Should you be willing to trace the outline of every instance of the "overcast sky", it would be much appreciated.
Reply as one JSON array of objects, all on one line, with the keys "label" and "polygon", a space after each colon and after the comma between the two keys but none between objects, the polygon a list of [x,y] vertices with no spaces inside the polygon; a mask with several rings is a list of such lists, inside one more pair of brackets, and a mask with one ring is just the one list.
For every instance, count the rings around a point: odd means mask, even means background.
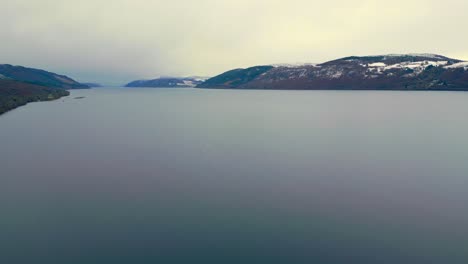
[{"label": "overcast sky", "polygon": [[234,68],[277,63],[320,62],[351,55],[364,55],[394,53],[435,53],[468,60],[468,18],[468,0],[292,0],[68,0],[0,0],[0,63],[6,63],[41,68],[68,75],[80,81],[94,81],[114,84],[123,83],[136,79],[162,76],[211,76]]}]

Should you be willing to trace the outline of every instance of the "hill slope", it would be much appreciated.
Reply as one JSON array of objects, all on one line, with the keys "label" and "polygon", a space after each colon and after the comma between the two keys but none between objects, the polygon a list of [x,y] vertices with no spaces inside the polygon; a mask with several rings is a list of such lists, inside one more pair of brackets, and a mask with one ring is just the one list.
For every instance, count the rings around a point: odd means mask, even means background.
[{"label": "hill slope", "polygon": [[2,114],[17,107],[24,105],[30,102],[43,101],[47,101],[57,99],[61,97],[69,95],[68,91],[61,89],[57,89],[31,84],[12,80],[0,79],[0,114]]},{"label": "hill slope", "polygon": [[23,82],[49,87],[65,89],[78,89],[89,88],[88,86],[77,82],[69,77],[38,69],[29,68],[20,66],[14,66],[7,64],[0,64],[0,79],[11,79]]},{"label": "hill slope", "polygon": [[256,66],[251,68],[243,69],[235,69],[209,79],[196,87],[203,88],[210,88],[214,87],[219,88],[236,88],[241,87],[248,84],[249,82],[253,81],[261,75],[265,73],[274,68],[273,66]]},{"label": "hill slope", "polygon": [[415,54],[399,55],[390,55],[368,56],[363,57],[353,56],[315,65],[291,66],[281,66],[277,67],[269,66],[261,66],[230,71],[209,79],[197,87],[204,88],[264,89],[272,89],[333,90],[456,90],[468,90],[468,62],[433,54]]}]

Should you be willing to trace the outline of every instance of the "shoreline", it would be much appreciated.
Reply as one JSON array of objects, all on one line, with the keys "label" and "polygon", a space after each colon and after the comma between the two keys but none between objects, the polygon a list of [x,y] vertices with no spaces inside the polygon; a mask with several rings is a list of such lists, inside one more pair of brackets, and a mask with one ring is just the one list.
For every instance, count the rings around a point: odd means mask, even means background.
[{"label": "shoreline", "polygon": [[70,91],[63,89],[53,88],[42,86],[10,80],[0,80],[0,115],[32,102],[39,102],[52,101],[70,95]]},{"label": "shoreline", "polygon": [[26,105],[30,103],[39,102],[43,102],[54,101],[59,99],[70,95],[69,91],[64,91],[67,92],[61,95],[51,94],[50,93],[46,99],[42,99],[42,98],[38,100],[30,99],[26,98],[25,101],[13,101],[16,99],[10,98],[6,98],[11,100],[8,101],[10,102],[8,106],[0,105],[0,116],[5,114],[16,109]]}]

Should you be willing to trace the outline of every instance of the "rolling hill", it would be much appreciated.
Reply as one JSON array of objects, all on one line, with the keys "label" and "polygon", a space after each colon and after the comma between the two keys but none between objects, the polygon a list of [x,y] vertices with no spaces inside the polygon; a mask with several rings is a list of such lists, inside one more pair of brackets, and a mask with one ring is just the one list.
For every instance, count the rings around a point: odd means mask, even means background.
[{"label": "rolling hill", "polygon": [[367,56],[355,56],[343,58],[315,65],[311,64],[296,66],[258,66],[245,69],[238,69],[229,71],[209,79],[197,87],[204,88],[261,89],[322,90],[456,90],[468,91],[468,62],[439,55],[431,54],[389,54],[391,55]]}]

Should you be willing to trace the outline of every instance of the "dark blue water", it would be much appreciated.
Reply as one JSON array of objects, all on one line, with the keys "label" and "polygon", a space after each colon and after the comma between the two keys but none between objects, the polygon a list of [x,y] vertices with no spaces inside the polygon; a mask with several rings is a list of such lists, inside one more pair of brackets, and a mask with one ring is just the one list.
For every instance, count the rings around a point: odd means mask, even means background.
[{"label": "dark blue water", "polygon": [[0,117],[0,263],[348,263],[468,263],[468,93],[442,92],[302,91],[247,91],[180,89],[104,89],[73,91],[71,97],[52,102],[30,104]]}]

